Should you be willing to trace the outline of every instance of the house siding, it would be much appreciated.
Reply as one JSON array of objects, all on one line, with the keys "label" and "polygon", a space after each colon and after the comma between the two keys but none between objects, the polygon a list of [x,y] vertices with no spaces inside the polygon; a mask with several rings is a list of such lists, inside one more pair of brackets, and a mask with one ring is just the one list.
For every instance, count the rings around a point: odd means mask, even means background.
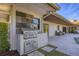
[{"label": "house siding", "polygon": [[59,24],[54,23],[46,21],[43,21],[43,23],[49,24],[49,37],[55,36],[55,31],[59,30],[58,29],[57,26],[59,25],[60,29],[60,31],[63,31],[62,27],[63,29],[63,26],[67,27],[67,26]]},{"label": "house siding", "polygon": [[[39,14],[39,11],[38,14],[33,12],[34,11],[27,9],[29,8],[24,8],[20,6],[14,5],[13,3],[11,11],[12,12],[10,18],[10,46],[11,50],[17,50],[18,48],[17,49],[18,42],[17,44],[18,40],[16,32],[16,11],[18,11],[29,14],[33,15],[35,17],[40,19],[40,30],[37,31],[39,32],[43,32],[43,17],[42,16],[44,15]],[[43,42],[45,42],[45,39],[43,39],[44,41],[43,40],[42,43],[44,43],[44,45],[43,44],[40,46],[40,45],[39,43],[39,47],[41,47],[43,46],[48,44],[47,42],[48,42],[46,38],[46,42],[46,43]],[[39,38],[38,41],[40,41],[41,42],[41,41]]]}]

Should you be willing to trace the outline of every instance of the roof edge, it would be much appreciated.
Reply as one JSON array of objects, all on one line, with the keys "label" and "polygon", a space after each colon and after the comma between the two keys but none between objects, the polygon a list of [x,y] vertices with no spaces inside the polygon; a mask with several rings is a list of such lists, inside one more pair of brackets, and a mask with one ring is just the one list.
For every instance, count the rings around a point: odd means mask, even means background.
[{"label": "roof edge", "polygon": [[60,10],[60,6],[55,3],[47,3],[47,4],[57,10]]}]

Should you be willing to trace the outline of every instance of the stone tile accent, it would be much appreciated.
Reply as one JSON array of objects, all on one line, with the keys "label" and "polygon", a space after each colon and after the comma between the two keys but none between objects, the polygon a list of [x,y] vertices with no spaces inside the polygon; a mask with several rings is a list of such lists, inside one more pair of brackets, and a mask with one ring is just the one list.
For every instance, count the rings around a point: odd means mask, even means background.
[{"label": "stone tile accent", "polygon": [[50,52],[54,50],[55,48],[48,46],[46,46],[40,49],[47,51],[45,52]]}]

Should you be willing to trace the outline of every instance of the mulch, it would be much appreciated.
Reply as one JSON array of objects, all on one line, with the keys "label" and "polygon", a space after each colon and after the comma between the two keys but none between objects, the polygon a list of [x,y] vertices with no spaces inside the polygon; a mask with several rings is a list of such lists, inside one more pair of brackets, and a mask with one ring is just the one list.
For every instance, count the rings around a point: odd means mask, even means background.
[{"label": "mulch", "polygon": [[8,51],[4,52],[0,52],[0,56],[19,56],[19,53],[16,51]]}]

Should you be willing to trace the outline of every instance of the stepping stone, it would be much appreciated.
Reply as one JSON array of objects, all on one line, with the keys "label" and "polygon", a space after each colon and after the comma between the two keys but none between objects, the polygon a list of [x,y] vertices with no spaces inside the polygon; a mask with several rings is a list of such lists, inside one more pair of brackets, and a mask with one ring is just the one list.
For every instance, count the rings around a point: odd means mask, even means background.
[{"label": "stepping stone", "polygon": [[38,51],[35,51],[27,55],[30,56],[44,56],[44,54],[42,54],[42,53]]},{"label": "stepping stone", "polygon": [[48,46],[46,46],[42,48],[41,49],[47,52],[50,52],[54,50],[55,48]]}]

